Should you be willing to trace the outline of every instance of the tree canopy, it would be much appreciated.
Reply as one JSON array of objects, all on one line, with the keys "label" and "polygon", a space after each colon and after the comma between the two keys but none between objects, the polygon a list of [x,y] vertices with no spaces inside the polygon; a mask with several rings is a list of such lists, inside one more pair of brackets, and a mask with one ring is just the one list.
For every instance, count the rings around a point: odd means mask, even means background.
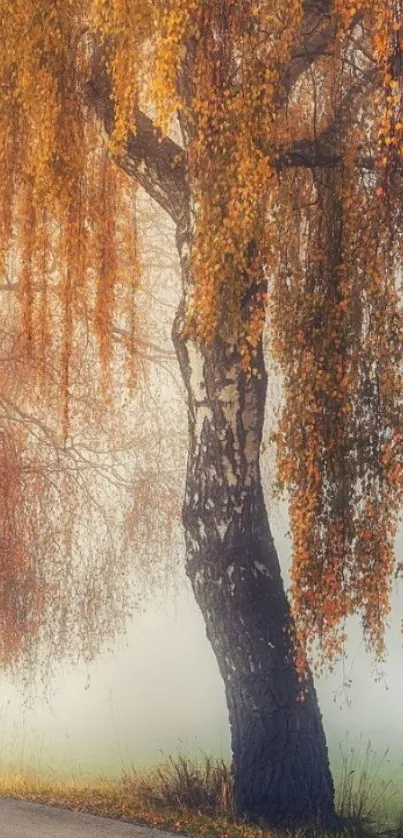
[{"label": "tree canopy", "polygon": [[367,643],[381,659],[395,559],[394,544],[403,488],[401,248],[402,244],[403,64],[403,9],[399,0],[169,0],[20,0],[2,3],[0,86],[0,219],[3,272],[14,259],[26,352],[38,360],[38,380],[44,381],[50,365],[57,373],[64,399],[63,433],[69,437],[69,392],[79,337],[88,331],[97,337],[105,383],[113,364],[113,324],[121,326],[130,367],[135,353],[137,329],[135,299],[142,268],[136,232],[136,186],[142,186],[179,225],[190,193],[193,207],[192,282],[186,290],[186,334],[202,344],[219,338],[236,345],[247,375],[255,376],[254,355],[266,322],[271,347],[283,379],[285,405],[276,435],[279,481],[289,492],[293,548],[292,595],[300,639],[309,649],[318,637],[325,660],[343,649],[345,618],[360,613]]}]

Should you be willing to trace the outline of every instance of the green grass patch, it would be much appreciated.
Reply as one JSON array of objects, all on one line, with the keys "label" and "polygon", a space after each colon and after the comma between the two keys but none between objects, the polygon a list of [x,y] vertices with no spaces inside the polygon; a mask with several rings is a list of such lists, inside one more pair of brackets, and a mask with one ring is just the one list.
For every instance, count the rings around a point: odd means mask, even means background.
[{"label": "green grass patch", "polygon": [[[202,838],[280,838],[293,835],[297,838],[328,838],[323,832],[313,829],[298,829],[294,833],[278,831],[235,821],[234,815],[231,774],[228,765],[205,756],[201,761],[179,755],[152,769],[142,772],[134,769],[125,772],[119,780],[86,780],[82,778],[69,782],[28,772],[23,774],[0,773],[0,796],[10,796],[137,823]],[[343,819],[343,829],[337,834],[345,838],[367,838],[371,836],[403,838],[403,799],[399,797],[391,782],[378,780],[386,755],[377,757],[369,744],[362,756],[352,748],[347,752],[342,750],[341,770],[337,779],[337,808]],[[391,808],[392,799],[395,805]]]}]

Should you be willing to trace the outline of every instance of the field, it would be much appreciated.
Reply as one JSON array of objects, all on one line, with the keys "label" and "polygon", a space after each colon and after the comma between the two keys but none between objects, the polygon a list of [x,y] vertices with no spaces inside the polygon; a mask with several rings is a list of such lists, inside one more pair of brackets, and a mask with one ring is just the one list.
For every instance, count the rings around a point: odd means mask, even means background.
[{"label": "field", "polygon": [[[85,780],[82,776],[69,781],[32,773],[17,774],[9,772],[0,774],[0,796],[11,796],[144,824],[194,836],[217,838],[286,838],[291,832],[277,832],[266,827],[235,822],[233,815],[230,771],[227,764],[210,759],[206,754],[199,762],[180,755],[146,772],[127,771],[118,779],[109,780],[105,778]],[[380,756],[374,753],[369,742],[364,752],[358,753],[353,746],[347,751],[342,749],[339,770],[335,772],[338,811],[342,818],[343,826],[338,835],[347,838],[367,838],[371,836],[397,838],[403,838],[403,783],[395,779],[382,779],[387,750]],[[311,827],[293,832],[295,838],[325,838],[324,832]]]}]

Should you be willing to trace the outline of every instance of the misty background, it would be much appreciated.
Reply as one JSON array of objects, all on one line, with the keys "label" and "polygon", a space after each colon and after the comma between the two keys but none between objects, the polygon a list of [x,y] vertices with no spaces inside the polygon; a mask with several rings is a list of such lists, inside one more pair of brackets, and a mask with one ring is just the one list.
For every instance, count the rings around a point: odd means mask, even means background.
[{"label": "misty background", "polygon": [[[12,681],[2,674],[0,696],[0,749],[2,769],[69,775],[117,775],[131,767],[152,766],[179,752],[198,757],[202,751],[224,760],[230,757],[229,729],[223,684],[205,630],[203,621],[184,573],[184,550],[180,522],[176,522],[171,539],[161,530],[145,563],[145,573],[152,576],[154,557],[156,566],[164,553],[167,561],[150,596],[135,609],[125,636],[115,639],[108,650],[89,666],[59,666],[50,685],[37,682],[34,686]],[[387,637],[388,659],[381,673],[377,672],[362,643],[358,621],[351,621],[346,661],[337,663],[332,675],[318,679],[317,686],[333,769],[337,769],[341,756],[340,745],[347,751],[348,741],[364,753],[368,739],[379,756],[389,749],[381,769],[403,785],[403,636],[399,627],[403,614],[403,580],[394,584],[391,621]],[[157,462],[160,472],[149,475],[149,507],[143,513],[152,525],[141,540],[152,538],[158,526],[158,509],[163,503],[161,491],[178,495],[178,511],[183,490],[186,449],[186,415],[182,388],[170,338],[171,325],[179,294],[178,267],[171,223],[150,213],[144,251],[144,278],[139,291],[139,305],[147,315],[145,332],[166,349],[166,358],[152,369],[142,403],[141,423],[146,424],[147,403],[152,414],[152,435],[158,450],[142,455]],[[262,469],[270,522],[279,554],[286,587],[291,553],[286,505],[272,498],[274,471],[270,451],[263,456]],[[171,558],[178,570],[175,585],[169,584]],[[403,558],[403,528],[397,539],[398,559]],[[268,439],[273,419],[268,418],[265,434]],[[275,376],[271,378],[271,389],[278,389]],[[138,514],[140,524],[143,510],[140,503]],[[133,581],[137,574],[134,555]],[[272,391],[267,401],[272,406]]]},{"label": "misty background", "polygon": [[[120,638],[90,666],[64,667],[57,671],[49,693],[44,697],[41,685],[26,689],[3,678],[0,700],[0,742],[3,767],[19,771],[32,770],[72,776],[118,774],[127,769],[155,764],[179,752],[200,757],[202,750],[213,756],[228,759],[230,754],[229,731],[223,684],[205,632],[203,621],[183,571],[181,587],[166,599],[163,590],[156,591],[155,602],[134,615],[128,626],[126,638]],[[347,661],[336,664],[333,675],[319,678],[317,685],[333,767],[337,767],[341,755],[340,744],[346,752],[350,741],[363,752],[369,739],[378,756],[390,748],[381,770],[403,781],[403,731],[402,718],[403,696],[403,640],[400,628],[403,600],[401,582],[400,590],[395,586],[392,620],[388,635],[388,659],[382,674],[376,671],[361,641],[359,627],[352,620]],[[273,528],[286,581],[291,544],[285,535],[287,522],[284,507],[278,506],[273,517]],[[403,536],[400,532],[397,551],[402,555]]]}]

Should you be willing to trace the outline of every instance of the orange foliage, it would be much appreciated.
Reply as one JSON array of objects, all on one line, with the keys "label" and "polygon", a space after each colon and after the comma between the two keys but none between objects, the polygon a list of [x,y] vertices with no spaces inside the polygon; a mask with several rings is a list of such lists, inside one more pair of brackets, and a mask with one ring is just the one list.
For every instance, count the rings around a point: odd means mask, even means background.
[{"label": "orange foliage", "polygon": [[[203,343],[219,335],[238,345],[242,365],[253,375],[253,357],[264,330],[267,302],[272,347],[284,377],[286,404],[277,434],[279,479],[289,490],[294,549],[292,593],[299,638],[309,650],[318,636],[325,660],[340,652],[344,641],[344,623],[349,614],[360,612],[367,641],[381,658],[393,563],[393,546],[403,488],[403,434],[401,423],[403,325],[399,274],[402,222],[401,202],[403,138],[403,13],[401,0],[335,0],[327,14],[301,31],[305,4],[298,0],[167,0],[45,0],[0,2],[2,16],[0,86],[0,225],[2,265],[15,247],[20,257],[19,295],[25,340],[41,369],[57,366],[64,399],[63,432],[68,437],[71,366],[82,329],[97,336],[104,376],[111,362],[113,325],[134,323],[133,298],[140,270],[134,220],[135,193],[111,161],[124,158],[129,136],[136,133],[135,108],[154,113],[163,135],[181,130],[191,197],[191,283],[186,296],[188,333]],[[114,118],[109,140],[82,93],[95,63],[109,79]],[[328,30],[332,34],[312,55],[298,41]],[[304,138],[319,160],[311,162],[293,152]],[[132,352],[135,336],[131,327],[126,347]],[[306,61],[289,89],[295,66]],[[319,139],[325,133],[327,160]]]},{"label": "orange foliage", "polygon": [[[360,613],[366,642],[380,660],[385,656],[384,631],[389,608],[394,565],[394,541],[403,498],[401,426],[403,316],[398,268],[402,255],[401,218],[395,191],[400,187],[400,167],[389,162],[388,183],[384,181],[382,160],[373,174],[356,165],[357,148],[365,149],[370,140],[368,126],[383,120],[382,103],[370,100],[362,104],[355,120],[350,113],[347,128],[340,124],[328,150],[338,155],[343,148],[344,160],[337,168],[313,172],[308,170],[281,173],[281,198],[275,211],[278,230],[275,267],[269,295],[272,348],[284,376],[286,402],[276,437],[280,483],[289,489],[291,526],[293,537],[292,598],[301,647],[311,651],[319,639],[318,667],[344,652],[345,622],[349,615]],[[342,97],[347,82],[331,62],[321,70],[332,77],[315,80],[333,91],[333,99]],[[379,201],[379,179],[385,184],[384,201]]]}]

